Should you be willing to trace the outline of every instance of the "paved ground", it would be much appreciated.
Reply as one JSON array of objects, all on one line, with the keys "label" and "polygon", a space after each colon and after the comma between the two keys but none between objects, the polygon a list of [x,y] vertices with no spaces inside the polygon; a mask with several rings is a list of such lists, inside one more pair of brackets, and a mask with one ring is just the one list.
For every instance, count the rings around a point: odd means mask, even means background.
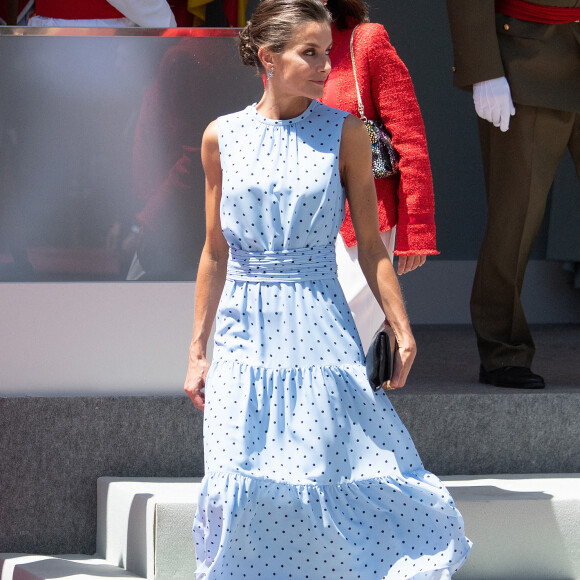
[{"label": "paved ground", "polygon": [[[475,336],[470,325],[415,325],[414,330],[418,346],[418,356],[405,390],[426,390],[433,393],[451,392],[486,393],[500,391],[518,392],[518,389],[503,389],[478,383],[478,373],[479,363]],[[580,325],[543,325],[533,326],[532,330],[536,345],[536,354],[532,369],[543,376],[546,382],[546,392],[558,392],[577,391],[580,387]]]}]

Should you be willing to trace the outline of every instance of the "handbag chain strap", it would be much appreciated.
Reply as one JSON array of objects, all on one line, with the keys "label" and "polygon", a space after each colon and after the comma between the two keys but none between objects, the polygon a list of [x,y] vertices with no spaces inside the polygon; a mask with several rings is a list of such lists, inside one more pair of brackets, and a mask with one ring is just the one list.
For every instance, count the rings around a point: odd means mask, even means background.
[{"label": "handbag chain strap", "polygon": [[358,109],[360,118],[364,121],[367,121],[367,118],[364,113],[364,108],[361,97],[357,76],[357,72],[356,68],[354,50],[354,38],[355,32],[359,25],[357,25],[353,30],[351,35],[350,42],[350,50],[352,65],[354,76],[357,95]]}]

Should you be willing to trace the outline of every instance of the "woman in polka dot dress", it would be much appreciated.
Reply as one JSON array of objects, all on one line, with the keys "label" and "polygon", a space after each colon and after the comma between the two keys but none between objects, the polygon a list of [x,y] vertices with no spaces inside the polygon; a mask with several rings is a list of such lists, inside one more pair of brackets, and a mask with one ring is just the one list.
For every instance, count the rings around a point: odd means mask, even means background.
[{"label": "woman in polka dot dress", "polygon": [[[263,0],[240,36],[243,63],[257,67],[268,78],[262,100],[240,112],[221,117],[208,126],[202,142],[202,158],[206,175],[207,236],[197,276],[194,330],[185,389],[196,406],[204,411],[205,475],[194,525],[198,579],[322,580],[421,579],[448,578],[465,561],[470,545],[464,534],[462,519],[442,483],[423,468],[413,443],[383,391],[375,395],[367,380],[361,346],[351,314],[336,277],[335,240],[344,217],[345,198],[349,201],[358,242],[360,264],[399,340],[391,388],[403,387],[417,351],[392,265],[380,239],[368,135],[358,118],[318,102],[330,69],[328,55],[331,45],[330,17],[319,0]],[[206,361],[206,347],[214,318],[216,322],[212,365]]]}]

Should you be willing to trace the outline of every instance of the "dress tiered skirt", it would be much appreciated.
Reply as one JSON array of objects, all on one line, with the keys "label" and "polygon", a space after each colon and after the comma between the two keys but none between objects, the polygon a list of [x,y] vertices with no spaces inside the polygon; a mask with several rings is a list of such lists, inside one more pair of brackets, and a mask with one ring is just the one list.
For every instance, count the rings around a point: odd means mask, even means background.
[{"label": "dress tiered skirt", "polygon": [[445,578],[459,568],[471,547],[464,534],[462,518],[441,481],[424,469],[412,441],[384,392],[374,393],[368,384],[361,347],[350,312],[336,278],[333,245],[323,247],[256,253],[232,249],[226,283],[218,311],[213,362],[207,378],[204,429],[205,474],[194,526],[199,578],[346,580]]}]

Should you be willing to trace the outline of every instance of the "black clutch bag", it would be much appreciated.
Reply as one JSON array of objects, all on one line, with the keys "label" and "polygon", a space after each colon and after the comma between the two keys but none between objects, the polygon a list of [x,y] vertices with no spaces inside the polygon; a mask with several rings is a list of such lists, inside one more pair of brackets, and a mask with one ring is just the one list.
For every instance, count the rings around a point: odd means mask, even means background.
[{"label": "black clutch bag", "polygon": [[369,381],[374,391],[378,391],[384,384],[392,378],[394,357],[397,347],[397,343],[395,335],[389,324],[383,324],[375,334],[367,353],[366,358],[366,368]]}]

